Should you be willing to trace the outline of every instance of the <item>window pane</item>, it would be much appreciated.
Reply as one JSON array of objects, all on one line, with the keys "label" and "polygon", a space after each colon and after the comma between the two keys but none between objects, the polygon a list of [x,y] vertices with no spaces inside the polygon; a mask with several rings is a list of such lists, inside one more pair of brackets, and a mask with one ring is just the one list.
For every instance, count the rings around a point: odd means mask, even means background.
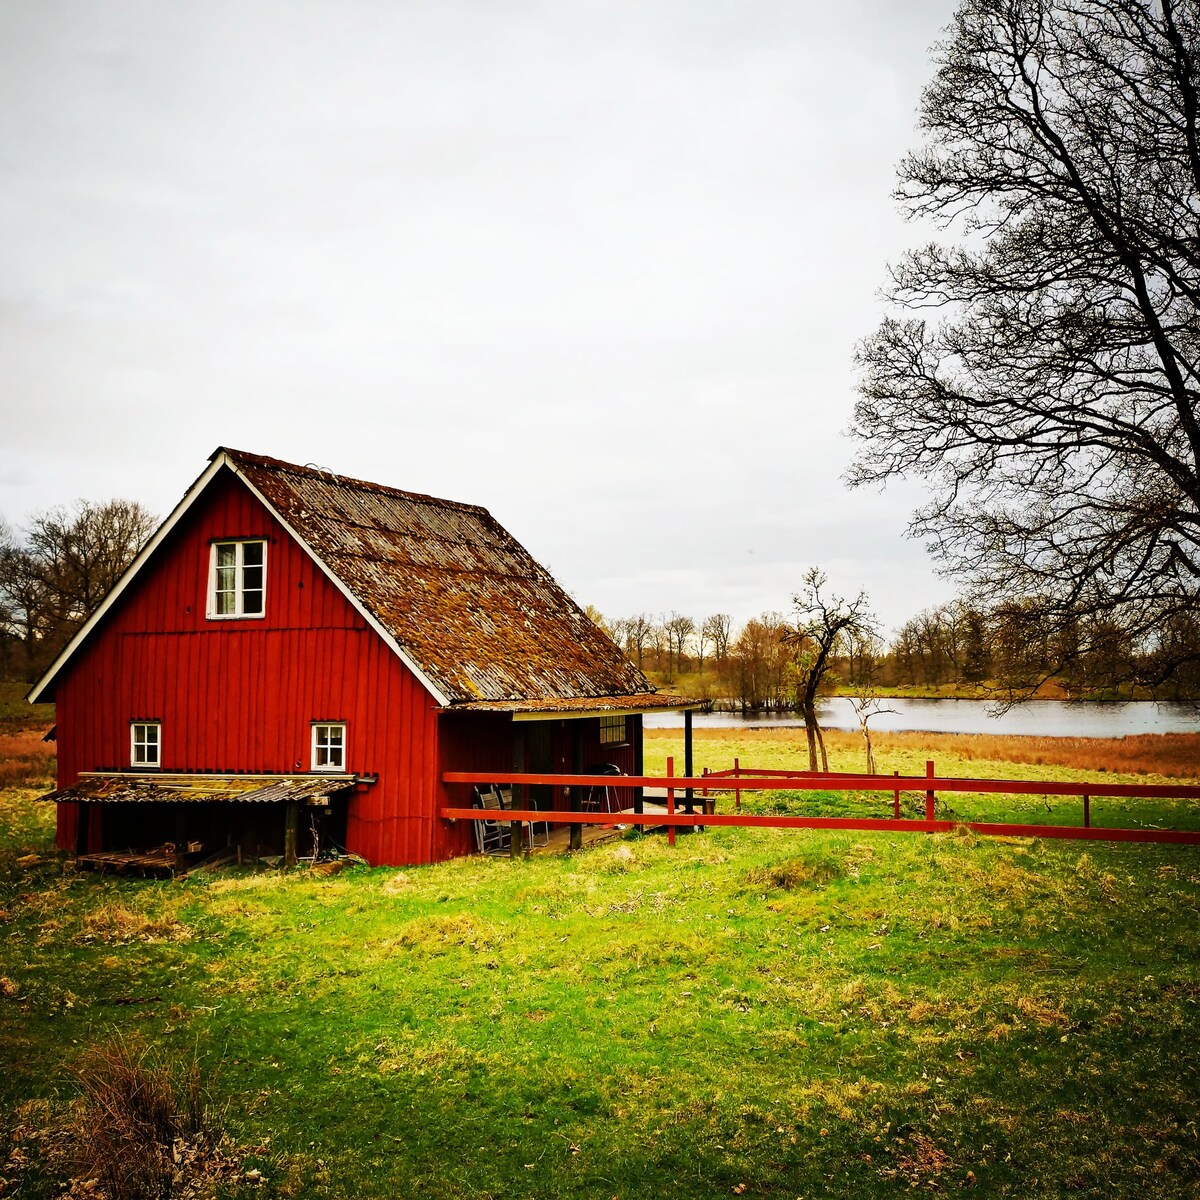
[{"label": "window pane", "polygon": [[322,724],[313,726],[313,769],[324,769],[339,770],[344,768],[344,753],[345,727],[339,724]]},{"label": "window pane", "polygon": [[216,545],[216,563],[218,567],[233,567],[236,563],[236,557],[237,543],[221,543]]},{"label": "window pane", "polygon": [[160,737],[160,726],[155,723],[136,723],[131,728],[131,763],[136,766],[158,766],[160,761],[159,747]]},{"label": "window pane", "polygon": [[215,608],[216,613],[220,615],[231,615],[235,613],[235,594],[231,591],[218,591],[215,598],[216,601]]},{"label": "window pane", "polygon": [[243,563],[247,566],[259,566],[263,563],[264,547],[264,543],[260,542],[248,542],[242,544],[243,554]]},{"label": "window pane", "polygon": [[248,615],[257,615],[263,613],[263,592],[261,591],[246,591],[243,595],[243,614]]}]

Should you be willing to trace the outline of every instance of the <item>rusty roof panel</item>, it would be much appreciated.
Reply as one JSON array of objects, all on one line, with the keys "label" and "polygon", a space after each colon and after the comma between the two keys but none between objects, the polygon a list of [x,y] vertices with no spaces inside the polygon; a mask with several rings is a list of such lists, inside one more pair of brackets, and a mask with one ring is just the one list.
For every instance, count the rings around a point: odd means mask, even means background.
[{"label": "rusty roof panel", "polygon": [[484,508],[389,488],[227,449],[224,453],[320,560],[380,624],[451,702],[551,700],[653,693],[653,687],[555,581]]},{"label": "rusty roof panel", "polygon": [[483,700],[455,706],[454,711],[561,714],[567,717],[574,714],[601,715],[609,713],[696,710],[704,707],[703,701],[686,697],[660,693],[642,693],[610,696],[532,700],[517,700],[499,701]]},{"label": "rusty roof panel", "polygon": [[351,786],[354,782],[354,776],[334,775],[289,777],[210,775],[132,775],[120,773],[85,773],[74,786],[38,797],[42,801],[109,802],[244,802],[267,803],[289,801],[317,801]]}]

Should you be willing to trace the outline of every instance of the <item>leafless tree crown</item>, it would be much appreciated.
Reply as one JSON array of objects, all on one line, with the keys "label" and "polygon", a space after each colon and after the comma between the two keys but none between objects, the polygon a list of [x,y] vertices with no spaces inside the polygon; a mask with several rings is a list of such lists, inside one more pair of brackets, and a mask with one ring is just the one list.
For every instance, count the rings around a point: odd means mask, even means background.
[{"label": "leafless tree crown", "polygon": [[932,498],[913,517],[912,532],[927,538],[944,568],[970,580],[973,601],[1018,600],[1069,649],[1086,653],[1091,630],[1117,621],[1138,652],[1128,657],[1148,684],[1170,676],[1198,659],[1197,643],[1162,634],[1195,612],[1200,582],[1200,126],[1200,7],[1163,0],[964,0],[935,55],[936,73],[922,100],[925,145],[901,162],[899,197],[911,216],[934,220],[954,240],[915,249],[893,267],[889,298],[911,314],[893,316],[859,346],[860,392],[852,428],[862,447],[849,481],[868,485],[906,474],[927,482]]}]

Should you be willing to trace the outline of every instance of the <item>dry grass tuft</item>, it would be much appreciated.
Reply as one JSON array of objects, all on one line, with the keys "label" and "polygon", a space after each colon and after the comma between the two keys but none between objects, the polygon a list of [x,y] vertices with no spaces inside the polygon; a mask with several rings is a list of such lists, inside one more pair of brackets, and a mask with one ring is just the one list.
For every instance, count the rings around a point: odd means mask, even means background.
[{"label": "dry grass tuft", "polygon": [[500,940],[495,930],[481,925],[465,913],[451,916],[432,916],[416,918],[403,925],[395,938],[390,940],[390,945],[436,952],[449,947],[468,947],[475,950],[491,950]]},{"label": "dry grass tuft", "polygon": [[844,864],[831,857],[806,856],[789,858],[783,861],[748,871],[744,878],[746,885],[753,890],[777,890],[790,891],[802,888],[822,886],[844,875]]},{"label": "dry grass tuft", "polygon": [[111,1200],[157,1200],[174,1194],[185,1164],[194,1163],[220,1142],[220,1113],[210,1104],[195,1058],[182,1065],[170,1065],[155,1057],[145,1044],[133,1038],[118,1035],[85,1053],[75,1071],[82,1096],[71,1132],[71,1155],[78,1178],[97,1181]]},{"label": "dry grass tuft", "polygon": [[1042,1028],[1061,1027],[1069,1025],[1069,1017],[1059,1009],[1036,998],[1028,996],[1018,998],[1016,1006],[1021,1014]]},{"label": "dry grass tuft", "polygon": [[156,918],[117,902],[110,902],[88,913],[84,918],[80,941],[101,941],[114,943],[143,942],[149,943],[187,940],[192,933],[187,926],[170,916]]}]

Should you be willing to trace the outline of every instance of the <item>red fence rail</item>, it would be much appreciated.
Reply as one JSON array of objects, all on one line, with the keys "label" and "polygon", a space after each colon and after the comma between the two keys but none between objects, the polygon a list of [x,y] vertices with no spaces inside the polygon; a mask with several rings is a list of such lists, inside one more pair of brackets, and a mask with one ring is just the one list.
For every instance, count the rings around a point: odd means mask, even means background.
[{"label": "red fence rail", "polygon": [[[553,809],[505,809],[500,820],[515,823],[551,821],[558,824],[667,826],[672,844],[677,827],[729,826],[789,829],[841,829],[931,833],[966,828],[983,835],[1024,836],[1089,840],[1152,842],[1200,845],[1200,830],[1117,827],[1098,827],[1091,824],[1090,801],[1095,798],[1162,799],[1200,800],[1200,786],[988,779],[937,776],[930,761],[924,775],[913,776],[754,770],[735,763],[733,770],[692,776],[675,776],[671,759],[666,774],[613,777],[563,774],[444,772],[445,784],[488,785],[544,785],[584,790],[596,786],[598,778],[620,791],[642,788],[665,789],[667,812],[638,813],[625,809],[619,814]],[[734,792],[738,809],[743,791],[830,791],[887,793],[893,798],[892,816],[884,818],[862,817],[829,817],[676,811],[676,791],[706,793],[714,789]],[[1084,825],[1060,825],[936,819],[935,801],[938,792],[1079,797],[1083,803]],[[497,820],[497,811],[446,805],[439,813],[446,820]],[[923,792],[926,812],[923,819],[901,817],[899,796],[903,792]]]}]

